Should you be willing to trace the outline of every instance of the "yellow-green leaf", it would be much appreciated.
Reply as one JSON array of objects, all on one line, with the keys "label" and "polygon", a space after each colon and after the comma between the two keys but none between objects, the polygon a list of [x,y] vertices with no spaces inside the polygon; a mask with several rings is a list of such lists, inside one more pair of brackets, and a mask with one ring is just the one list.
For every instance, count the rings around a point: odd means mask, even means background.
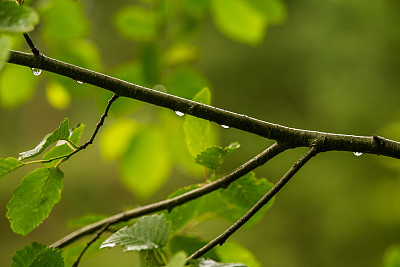
[{"label": "yellow-green leaf", "polygon": [[246,0],[218,0],[211,2],[212,15],[214,22],[220,31],[232,39],[247,44],[259,44],[263,39],[267,25],[267,19],[260,11],[256,9]]}]

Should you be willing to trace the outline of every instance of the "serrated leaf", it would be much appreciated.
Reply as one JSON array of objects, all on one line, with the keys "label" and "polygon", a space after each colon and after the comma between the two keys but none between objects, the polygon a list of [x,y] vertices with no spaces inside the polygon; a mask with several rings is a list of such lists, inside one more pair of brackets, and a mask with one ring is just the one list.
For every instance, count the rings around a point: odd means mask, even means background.
[{"label": "serrated leaf", "polygon": [[31,246],[26,246],[23,248],[16,251],[12,258],[12,267],[22,267],[31,266],[31,264],[36,260],[34,259],[48,247],[44,244],[40,244],[35,242],[30,245]]},{"label": "serrated leaf", "polygon": [[0,33],[0,73],[2,69],[5,62],[8,60],[9,50],[11,46],[11,41],[9,37],[5,36],[2,36]]},{"label": "serrated leaf", "polygon": [[139,218],[135,224],[130,227],[126,227],[120,230],[107,239],[101,246],[100,248],[113,247],[117,245],[120,245],[124,247],[125,251],[131,251],[152,250],[164,247],[167,242],[169,238],[170,230],[170,222],[166,221],[165,217],[162,213],[161,215],[156,215],[146,216]]},{"label": "serrated leaf", "polygon": [[211,9],[214,22],[220,31],[230,38],[237,41],[248,44],[259,44],[263,39],[267,25],[267,20],[264,14],[261,13],[260,10],[256,9],[246,0],[219,0],[217,1],[211,1]]},{"label": "serrated leaf", "polygon": [[33,30],[35,25],[39,22],[39,17],[37,13],[30,7],[17,5],[14,1],[0,1],[0,32],[10,32],[14,33],[21,32],[28,32]]},{"label": "serrated leaf", "polygon": [[66,140],[68,139],[70,135],[69,126],[69,122],[67,118],[65,118],[63,122],[60,124],[59,128],[54,131],[54,132],[47,134],[44,138],[39,144],[38,146],[33,149],[28,151],[22,152],[20,154],[19,160],[27,159],[33,157],[34,157],[40,154],[50,145],[60,140]]},{"label": "serrated leaf", "polygon": [[131,141],[127,151],[121,160],[119,167],[122,181],[126,187],[136,195],[143,198],[149,197],[151,195],[155,192],[164,184],[168,177],[172,166],[171,157],[167,148],[165,136],[158,128],[149,128],[135,135]]},{"label": "serrated leaf", "polygon": [[210,259],[206,259],[200,258],[200,259],[192,261],[190,261],[190,265],[188,266],[199,267],[249,267],[245,265],[240,263],[221,263],[214,261]]},{"label": "serrated leaf", "polygon": [[0,158],[0,177],[5,175],[10,172],[22,166],[18,161],[17,159],[12,157],[7,157],[9,158]]},{"label": "serrated leaf", "polygon": [[[230,185],[227,189],[218,191],[220,195],[221,203],[225,208],[221,213],[222,217],[230,221],[235,221],[253,207],[259,199],[267,193],[273,186],[273,184],[269,182],[264,178],[256,178],[254,173],[250,172],[242,177],[238,180]],[[274,201],[274,197],[259,211],[245,224],[249,226],[259,221],[265,213],[271,206]]]},{"label": "serrated leaf", "polygon": [[224,148],[213,146],[215,147],[210,147],[198,154],[195,159],[196,162],[210,169],[215,170],[216,170],[222,165],[224,158],[236,150],[241,146],[238,142],[233,142],[235,143],[232,143],[228,146]]},{"label": "serrated leaf", "polygon": [[7,217],[10,221],[12,230],[16,233],[20,234],[24,236],[38,226],[49,214],[54,206],[60,199],[63,185],[62,180],[64,175],[60,169],[52,167],[53,168],[39,168],[27,175],[15,189],[12,195],[12,198],[7,205]]},{"label": "serrated leaf", "polygon": [[[192,221],[199,222],[213,218],[218,218],[227,220],[231,222],[235,222],[249,210],[273,185],[265,179],[257,179],[253,173],[249,173],[234,182],[226,189],[220,189],[174,208],[170,212],[165,214],[166,218],[172,223],[172,232],[179,230]],[[272,204],[274,200],[274,198],[269,203],[254,216],[250,221],[246,223],[246,226],[250,226],[260,220],[266,211]],[[200,187],[200,185],[193,185],[178,190],[169,196],[169,199],[185,193],[191,191]]]},{"label": "serrated leaf", "polygon": [[[188,115],[185,119],[183,127],[184,127],[185,138],[186,144],[191,155],[195,157],[201,152],[209,145],[210,141],[210,122],[206,120],[198,118]],[[208,88],[206,86],[196,94],[193,100],[197,102],[209,105],[211,102],[211,94]]]},{"label": "serrated leaf", "polygon": [[57,250],[58,249],[49,248],[45,245],[33,242],[31,246],[26,246],[22,249],[16,251],[12,258],[12,267],[38,267],[47,266],[56,267],[60,267],[64,266],[63,258],[61,256],[61,251]]}]

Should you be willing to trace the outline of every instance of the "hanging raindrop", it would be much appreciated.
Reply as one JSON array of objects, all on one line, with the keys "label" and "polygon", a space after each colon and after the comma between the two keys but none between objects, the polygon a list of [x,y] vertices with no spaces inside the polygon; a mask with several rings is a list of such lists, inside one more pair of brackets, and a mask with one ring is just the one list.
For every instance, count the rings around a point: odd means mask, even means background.
[{"label": "hanging raindrop", "polygon": [[352,153],[356,156],[360,156],[364,153],[360,152],[354,152]]},{"label": "hanging raindrop", "polygon": [[229,129],[229,126],[225,125],[221,125],[221,127],[225,129]]},{"label": "hanging raindrop", "polygon": [[77,80],[75,81],[79,84],[83,84],[84,82]]},{"label": "hanging raindrop", "polygon": [[181,116],[179,117],[186,115],[184,113],[179,111],[175,111],[175,114],[179,116]]},{"label": "hanging raindrop", "polygon": [[32,68],[32,72],[35,76],[39,76],[41,74],[42,70],[37,68]]}]

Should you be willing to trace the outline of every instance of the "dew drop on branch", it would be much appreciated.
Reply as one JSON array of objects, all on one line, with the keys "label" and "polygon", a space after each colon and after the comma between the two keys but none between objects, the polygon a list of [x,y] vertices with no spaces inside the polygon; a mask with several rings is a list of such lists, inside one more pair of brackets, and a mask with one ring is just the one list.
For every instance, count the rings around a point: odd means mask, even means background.
[{"label": "dew drop on branch", "polygon": [[352,153],[356,156],[360,156],[364,153],[360,152],[354,152]]},{"label": "dew drop on branch", "polygon": [[85,82],[77,80],[75,81],[79,84],[83,84]]},{"label": "dew drop on branch", "polygon": [[179,116],[181,116],[179,117],[186,115],[184,113],[179,111],[175,111],[175,114]]},{"label": "dew drop on branch", "polygon": [[39,76],[42,72],[42,70],[37,68],[32,68],[32,72],[35,76]]},{"label": "dew drop on branch", "polygon": [[229,126],[225,125],[221,125],[221,127],[225,129],[229,129]]}]

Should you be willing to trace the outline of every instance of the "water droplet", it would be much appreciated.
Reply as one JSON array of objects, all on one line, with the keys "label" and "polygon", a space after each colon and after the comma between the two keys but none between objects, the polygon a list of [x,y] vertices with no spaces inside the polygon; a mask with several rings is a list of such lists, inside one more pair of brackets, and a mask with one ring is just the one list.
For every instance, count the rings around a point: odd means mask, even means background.
[{"label": "water droplet", "polygon": [[83,84],[85,82],[77,80],[75,81],[79,84]]},{"label": "water droplet", "polygon": [[32,72],[35,76],[39,76],[41,74],[42,70],[37,68],[32,68]]},{"label": "water droplet", "polygon": [[222,128],[227,129],[230,127],[226,125],[221,125]]},{"label": "water droplet", "polygon": [[352,153],[356,156],[360,156],[364,153],[360,152],[354,152]]},{"label": "water droplet", "polygon": [[181,116],[179,117],[186,115],[184,113],[179,111],[175,111],[175,114],[179,116]]}]

